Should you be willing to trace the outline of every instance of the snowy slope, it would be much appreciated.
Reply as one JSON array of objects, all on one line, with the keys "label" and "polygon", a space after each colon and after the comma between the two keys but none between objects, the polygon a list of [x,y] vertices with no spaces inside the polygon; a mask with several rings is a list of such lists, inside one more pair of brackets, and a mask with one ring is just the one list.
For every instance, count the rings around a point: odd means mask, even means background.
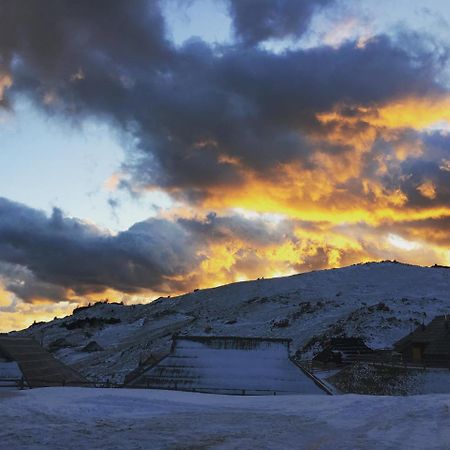
[{"label": "snowy slope", "polygon": [[0,402],[2,409],[2,426],[0,430],[0,447],[7,449],[74,449],[95,448],[118,449],[307,449],[335,450],[344,449],[448,449],[450,440],[450,395],[438,395],[402,397],[382,397],[353,395],[339,396],[320,396],[306,395],[251,397],[226,396],[170,391],[115,389],[49,388],[3,394],[0,391]]},{"label": "snowy slope", "polygon": [[[436,315],[450,312],[450,270],[445,268],[429,268],[388,262],[355,265],[344,268],[312,272],[288,277],[241,282],[215,288],[201,290],[173,298],[162,298],[145,305],[126,306],[118,304],[98,304],[66,318],[33,326],[20,333],[38,338],[57,356],[89,377],[123,381],[126,374],[138,367],[139,363],[151,362],[169,351],[171,334],[176,333],[196,335],[207,334],[212,335],[278,337],[293,338],[291,349],[302,353],[303,357],[308,357],[318,350],[324,338],[331,336],[354,335],[365,337],[368,344],[376,348],[387,348],[423,321],[428,322]],[[83,351],[86,345],[95,341],[103,350],[92,352]]]}]

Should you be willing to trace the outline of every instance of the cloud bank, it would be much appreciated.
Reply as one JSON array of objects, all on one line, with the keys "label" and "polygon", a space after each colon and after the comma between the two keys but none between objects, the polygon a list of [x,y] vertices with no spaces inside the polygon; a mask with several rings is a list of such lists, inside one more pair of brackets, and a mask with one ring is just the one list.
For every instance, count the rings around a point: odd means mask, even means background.
[{"label": "cloud bank", "polygon": [[[0,271],[4,288],[24,301],[70,299],[111,289],[122,293],[173,292],[249,277],[287,273],[392,256],[423,263],[449,262],[448,220],[450,216],[450,91],[445,74],[448,69],[448,46],[431,37],[403,31],[386,35],[364,36],[364,40],[345,40],[337,46],[292,47],[276,51],[267,43],[289,39],[301,41],[314,17],[334,4],[331,0],[311,1],[272,0],[226,1],[235,40],[213,45],[195,37],[178,46],[171,41],[159,0],[133,1],[0,0],[0,107],[13,109],[17,95],[27,95],[43,112],[77,122],[93,118],[111,123],[130,143],[118,187],[136,193],[153,190],[165,192],[184,207],[170,217],[150,218],[114,235],[55,210],[51,216],[5,199],[0,199]],[[391,232],[418,243],[421,254],[390,246],[384,240]],[[242,210],[257,215],[247,219]]]}]

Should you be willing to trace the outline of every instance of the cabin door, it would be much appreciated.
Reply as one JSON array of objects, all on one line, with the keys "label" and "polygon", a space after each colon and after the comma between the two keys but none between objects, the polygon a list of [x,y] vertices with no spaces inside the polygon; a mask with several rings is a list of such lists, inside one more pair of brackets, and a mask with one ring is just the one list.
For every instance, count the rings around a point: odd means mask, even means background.
[{"label": "cabin door", "polygon": [[418,362],[419,364],[422,360],[422,348],[419,346],[413,346],[412,351],[412,358],[414,362]]}]

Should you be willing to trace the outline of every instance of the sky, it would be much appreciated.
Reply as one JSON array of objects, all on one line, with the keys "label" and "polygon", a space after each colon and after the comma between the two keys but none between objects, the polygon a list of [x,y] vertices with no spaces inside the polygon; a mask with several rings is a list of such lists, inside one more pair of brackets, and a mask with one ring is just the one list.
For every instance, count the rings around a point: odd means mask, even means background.
[{"label": "sky", "polygon": [[75,306],[103,299],[135,303],[241,280],[280,276],[368,261],[391,259],[420,265],[450,264],[450,6],[446,0],[409,1],[291,0],[78,0],[0,0],[0,331],[7,331],[70,313]]}]

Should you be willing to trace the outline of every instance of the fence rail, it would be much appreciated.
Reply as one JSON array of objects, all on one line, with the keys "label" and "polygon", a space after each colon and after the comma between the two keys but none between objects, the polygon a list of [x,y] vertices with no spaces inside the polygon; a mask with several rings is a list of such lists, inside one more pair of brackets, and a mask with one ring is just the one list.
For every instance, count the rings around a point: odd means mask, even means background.
[{"label": "fence rail", "polygon": [[[177,386],[170,388],[165,387],[151,386],[147,383],[142,386],[133,386],[133,388],[147,388],[163,390],[174,389],[182,391],[204,393],[224,393],[234,395],[260,395],[263,393],[266,395],[274,395],[293,394],[289,391],[280,391],[256,389],[238,389],[216,388],[204,387],[206,388],[192,388]],[[128,387],[124,384],[112,383],[107,381],[103,382],[88,381],[84,382],[68,382],[64,380],[58,381],[52,381],[41,379],[32,379],[34,385],[41,384],[46,387],[82,387],[105,388],[121,388]],[[30,389],[32,388],[24,379],[6,378],[0,378],[0,387],[20,389]]]},{"label": "fence rail", "polygon": [[367,363],[373,365],[394,367],[398,368],[423,370],[430,369],[445,369],[450,370],[450,360],[446,359],[438,360],[440,359],[426,360],[420,362],[409,361],[397,356],[371,355],[358,355],[360,356],[345,360],[340,363],[315,361],[311,359],[305,360],[296,360],[297,363],[306,370],[312,372],[323,369],[342,368],[360,363]]},{"label": "fence rail", "polygon": [[63,379],[59,380],[40,379],[34,378],[28,382],[23,378],[0,378],[0,388],[12,388],[16,387],[18,389],[30,389],[34,387],[81,387],[104,388],[121,388],[125,386],[123,384],[115,383],[108,381],[72,381]]},{"label": "fence rail", "polygon": [[174,390],[187,392],[202,393],[222,394],[233,395],[248,396],[267,395],[284,395],[295,394],[295,392],[289,391],[272,390],[262,389],[248,389],[226,388],[199,387],[195,388],[190,388],[186,386],[180,386],[175,384],[171,387],[156,386],[149,383],[144,384],[146,385],[139,385],[133,386],[133,388],[146,389],[169,390]]},{"label": "fence rail", "polygon": [[0,388],[9,388],[24,389],[28,387],[24,379],[22,378],[0,378]]}]

